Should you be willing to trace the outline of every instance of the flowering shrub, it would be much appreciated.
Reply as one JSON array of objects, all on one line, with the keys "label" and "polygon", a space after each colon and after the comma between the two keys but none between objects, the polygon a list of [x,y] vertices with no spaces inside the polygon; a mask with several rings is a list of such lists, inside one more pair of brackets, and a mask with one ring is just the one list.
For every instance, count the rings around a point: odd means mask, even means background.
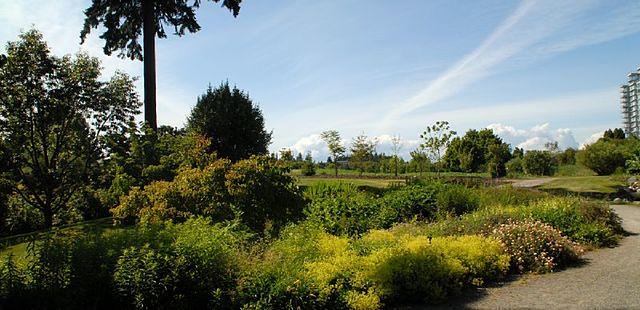
[{"label": "flowering shrub", "polygon": [[271,228],[275,231],[289,221],[299,219],[304,205],[304,199],[293,178],[286,174],[287,170],[275,161],[267,157],[254,156],[248,159],[233,163],[225,159],[215,161],[202,168],[184,168],[178,173],[173,181],[156,181],[143,188],[133,187],[128,194],[120,199],[120,205],[111,210],[115,219],[121,222],[141,221],[154,223],[166,220],[183,221],[195,215],[202,215],[217,221],[222,221],[240,218],[244,224],[258,232],[262,232],[267,228]]},{"label": "flowering shrub", "polygon": [[527,221],[517,222],[513,221],[499,226],[493,231],[493,235],[501,241],[507,252],[511,257],[511,263],[513,268],[519,272],[525,272],[529,271],[537,273],[541,273],[550,272],[573,262],[577,261],[583,250],[580,246],[560,234],[562,233],[551,226],[538,221]]},{"label": "flowering shrub", "polygon": [[325,308],[378,309],[388,306],[413,301],[438,302],[467,286],[479,284],[486,280],[498,278],[506,273],[509,267],[509,260],[498,240],[479,236],[446,237],[430,238],[426,236],[412,236],[397,234],[387,230],[372,230],[358,239],[330,235],[312,222],[285,229],[282,238],[276,241],[248,270],[239,282],[240,303],[249,308]]}]

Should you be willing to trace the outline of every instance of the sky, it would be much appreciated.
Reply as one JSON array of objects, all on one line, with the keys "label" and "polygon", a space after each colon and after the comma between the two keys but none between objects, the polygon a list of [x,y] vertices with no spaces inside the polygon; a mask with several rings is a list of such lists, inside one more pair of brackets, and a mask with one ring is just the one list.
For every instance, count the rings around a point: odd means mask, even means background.
[{"label": "sky", "polygon": [[[378,152],[389,153],[391,137],[400,136],[403,140],[401,153],[405,156],[419,144],[419,135],[429,124],[445,119],[460,135],[470,129],[489,128],[514,147],[539,150],[548,141],[558,141],[561,147],[577,147],[596,140],[608,128],[620,127],[619,86],[626,81],[626,74],[640,67],[640,0],[555,0],[493,1],[405,0],[401,1],[363,0],[244,0],[237,18],[211,1],[205,1],[196,14],[203,29],[194,34],[157,40],[158,123],[182,127],[190,111],[209,84],[215,86],[225,81],[246,91],[263,111],[267,130],[274,132],[270,151],[290,148],[295,152],[311,152],[315,160],[325,160],[329,153],[319,135],[324,130],[334,129],[340,132],[347,146],[353,137],[363,133],[378,140]],[[0,0],[0,42],[15,41],[20,32],[34,27],[42,32],[53,53],[59,55],[84,51],[101,59],[106,79],[117,70],[142,77],[142,63],[103,54],[100,28],[91,33],[88,41],[81,45],[79,35],[90,0]]]}]

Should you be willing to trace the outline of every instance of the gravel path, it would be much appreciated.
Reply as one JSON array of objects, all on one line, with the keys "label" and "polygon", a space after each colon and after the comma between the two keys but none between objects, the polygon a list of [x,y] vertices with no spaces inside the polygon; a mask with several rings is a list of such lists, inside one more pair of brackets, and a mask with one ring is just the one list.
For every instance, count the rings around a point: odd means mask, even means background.
[{"label": "gravel path", "polygon": [[583,266],[568,269],[557,273],[535,276],[526,276],[498,287],[482,288],[469,293],[448,304],[442,305],[438,308],[502,309],[526,308],[545,309],[640,309],[640,207],[636,206],[617,205],[613,207],[622,218],[624,228],[630,235],[622,239],[618,247],[602,249],[589,252],[583,256],[585,261]]}]

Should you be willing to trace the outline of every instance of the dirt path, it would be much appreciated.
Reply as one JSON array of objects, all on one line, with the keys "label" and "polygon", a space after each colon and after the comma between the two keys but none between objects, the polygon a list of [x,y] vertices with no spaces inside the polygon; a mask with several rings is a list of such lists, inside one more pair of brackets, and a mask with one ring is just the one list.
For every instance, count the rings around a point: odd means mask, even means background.
[{"label": "dirt path", "polygon": [[440,308],[502,309],[524,308],[547,309],[640,309],[640,207],[634,206],[619,205],[613,207],[623,220],[623,227],[631,235],[621,240],[619,247],[602,249],[589,252],[584,256],[585,262],[584,266],[572,268],[556,273],[537,276],[528,276],[515,281],[509,282],[500,287],[478,289],[457,300],[445,305]]},{"label": "dirt path", "polygon": [[533,188],[552,181],[555,179],[553,178],[539,178],[535,179],[526,179],[522,180],[518,179],[513,180],[511,184],[514,187],[529,188]]}]

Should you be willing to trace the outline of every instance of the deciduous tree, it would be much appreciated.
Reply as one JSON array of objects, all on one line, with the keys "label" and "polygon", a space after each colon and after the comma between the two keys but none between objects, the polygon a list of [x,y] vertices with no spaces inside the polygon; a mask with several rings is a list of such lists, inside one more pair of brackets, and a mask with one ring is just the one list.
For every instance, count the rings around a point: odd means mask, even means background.
[{"label": "deciduous tree", "polygon": [[421,146],[432,160],[436,166],[436,171],[439,176],[442,164],[441,161],[444,154],[450,143],[453,136],[455,136],[456,132],[450,129],[448,121],[437,121],[434,125],[428,126],[420,137],[423,141]]},{"label": "deciduous tree", "polygon": [[343,155],[344,155],[345,151],[345,147],[343,146],[339,132],[335,130],[328,130],[330,131],[325,131],[321,133],[321,137],[327,145],[330,153],[333,159],[333,163],[335,168],[335,175],[338,176],[338,158]]},{"label": "deciduous tree", "polygon": [[350,150],[351,152],[350,160],[359,171],[360,171],[361,176],[367,168],[373,158],[373,157],[377,143],[376,139],[370,139],[363,133],[353,138]]},{"label": "deciduous tree", "polygon": [[74,193],[86,183],[91,181],[91,172],[96,166],[100,158],[104,156],[103,137],[115,132],[125,131],[130,124],[140,105],[132,79],[125,74],[117,73],[106,83],[99,79],[101,71],[99,60],[84,54],[60,57],[52,56],[39,31],[31,30],[20,35],[20,41],[7,43],[5,60],[0,68],[0,140],[9,168],[2,171],[4,179],[8,180],[13,192],[19,194],[24,201],[40,210],[44,217],[46,227],[52,227],[55,214],[66,206]]}]

